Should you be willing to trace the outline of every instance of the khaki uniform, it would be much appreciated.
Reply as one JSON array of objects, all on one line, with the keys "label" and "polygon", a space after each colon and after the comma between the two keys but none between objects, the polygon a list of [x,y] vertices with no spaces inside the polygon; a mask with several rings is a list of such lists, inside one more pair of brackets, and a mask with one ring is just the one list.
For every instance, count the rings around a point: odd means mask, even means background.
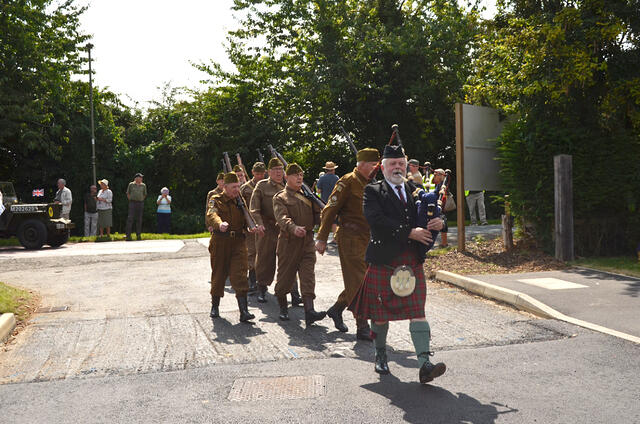
[{"label": "khaki uniform", "polygon": [[[211,279],[211,296],[224,297],[225,282],[228,277],[237,297],[246,297],[248,291],[247,270],[247,252],[244,233],[245,221],[243,213],[237,206],[237,201],[224,194],[214,194],[210,200],[205,221],[206,225],[214,228],[209,247],[212,272]],[[230,225],[226,232],[219,232],[219,226],[224,220]]]},{"label": "khaki uniform", "polygon": [[218,194],[222,194],[223,191],[224,190],[219,187],[216,187],[216,188],[209,191],[206,198],[205,207],[205,215],[208,211],[209,205],[209,202],[212,196]]},{"label": "khaki uniform", "polygon": [[264,236],[256,236],[256,253],[255,266],[256,278],[259,285],[264,286],[269,286],[273,282],[276,266],[276,251],[278,232],[274,215],[273,202],[274,195],[283,189],[284,185],[276,182],[268,178],[257,183],[250,200],[250,212],[257,225],[263,225],[265,229]]},{"label": "khaki uniform", "polygon": [[[253,270],[255,268],[256,250],[256,239],[257,235],[253,234],[247,234],[246,242],[248,254],[248,266],[249,270]],[[247,206],[249,208],[251,197],[256,184],[253,180],[249,180],[248,182],[242,185],[240,189],[240,193],[244,199]]]},{"label": "khaki uniform", "polygon": [[[315,268],[316,258],[313,228],[319,221],[319,210],[312,202],[301,194],[287,187],[275,195],[273,199],[273,206],[276,219],[280,230],[277,243],[277,256],[278,260],[277,277],[277,283],[275,289],[275,295],[280,298],[290,292],[295,282],[296,272],[300,278],[301,297],[315,299]],[[305,237],[298,237],[294,235],[295,226],[303,226],[307,231]]]},{"label": "khaki uniform", "polygon": [[355,296],[363,283],[367,265],[364,259],[370,236],[370,229],[363,213],[363,200],[364,188],[368,184],[368,180],[354,168],[353,172],[347,174],[341,177],[336,184],[321,215],[321,225],[316,239],[326,242],[333,223],[338,217],[338,227],[335,236],[338,245],[338,249],[345,289],[340,293],[337,302],[343,306],[348,305]]}]

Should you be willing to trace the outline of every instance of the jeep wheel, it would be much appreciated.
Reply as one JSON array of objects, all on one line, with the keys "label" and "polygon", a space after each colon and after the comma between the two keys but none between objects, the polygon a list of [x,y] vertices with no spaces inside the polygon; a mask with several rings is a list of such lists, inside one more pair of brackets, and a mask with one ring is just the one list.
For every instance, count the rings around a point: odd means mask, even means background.
[{"label": "jeep wheel", "polygon": [[58,247],[66,243],[69,239],[69,231],[67,230],[62,233],[58,233],[52,234],[48,237],[47,244],[52,247]]},{"label": "jeep wheel", "polygon": [[47,239],[47,230],[45,224],[39,220],[33,219],[28,219],[19,225],[17,235],[21,245],[27,249],[33,250],[36,249],[40,249]]}]

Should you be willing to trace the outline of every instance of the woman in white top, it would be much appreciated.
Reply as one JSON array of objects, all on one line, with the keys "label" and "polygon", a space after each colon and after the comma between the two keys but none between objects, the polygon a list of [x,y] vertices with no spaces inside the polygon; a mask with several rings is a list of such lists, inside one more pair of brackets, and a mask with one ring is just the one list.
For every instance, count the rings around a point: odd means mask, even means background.
[{"label": "woman in white top", "polygon": [[112,224],[112,210],[113,192],[108,188],[109,182],[107,179],[103,179],[98,182],[101,188],[97,195],[98,227],[99,227],[100,237],[104,237],[104,230],[106,227],[107,236],[110,236],[110,231]]},{"label": "woman in white top", "polygon": [[169,190],[166,186],[161,189],[161,193],[158,197],[157,202],[157,229],[158,233],[170,233],[171,219],[171,203],[172,199],[169,194]]}]

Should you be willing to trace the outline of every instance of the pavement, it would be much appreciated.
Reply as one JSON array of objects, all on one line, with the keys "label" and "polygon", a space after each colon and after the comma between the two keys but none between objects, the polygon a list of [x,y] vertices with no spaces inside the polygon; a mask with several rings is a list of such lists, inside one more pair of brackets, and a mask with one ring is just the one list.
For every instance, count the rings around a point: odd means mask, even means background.
[{"label": "pavement", "polygon": [[[328,422],[363,423],[563,423],[640,422],[640,380],[634,370],[640,369],[640,345],[553,319],[543,319],[436,281],[428,284],[427,314],[432,330],[433,360],[446,362],[447,373],[426,387],[417,383],[417,364],[406,322],[391,322],[388,341],[391,376],[374,374],[372,344],[354,340],[354,317],[344,314],[349,333],[337,332],[328,318],[310,328],[305,328],[302,308],[290,308],[291,322],[278,321],[276,299],[270,294],[268,304],[258,304],[251,296],[250,309],[256,316],[254,325],[239,323],[236,302],[230,290],[221,302],[221,319],[209,319],[209,260],[205,240],[185,240],[178,252],[122,253],[96,256],[13,257],[2,262],[2,282],[39,291],[43,307],[24,330],[0,349],[0,408],[3,424],[30,422],[65,423],[141,422],[302,423]],[[326,254],[316,258],[317,309],[326,309],[332,304],[342,285],[339,262],[334,246]]]},{"label": "pavement", "polygon": [[145,241],[116,241],[93,243],[68,243],[56,248],[45,246],[41,249],[37,250],[28,250],[21,247],[0,247],[0,261],[12,259],[43,258],[58,257],[81,256],[93,256],[148,253],[175,252],[181,250],[184,246],[183,240],[147,240]]}]

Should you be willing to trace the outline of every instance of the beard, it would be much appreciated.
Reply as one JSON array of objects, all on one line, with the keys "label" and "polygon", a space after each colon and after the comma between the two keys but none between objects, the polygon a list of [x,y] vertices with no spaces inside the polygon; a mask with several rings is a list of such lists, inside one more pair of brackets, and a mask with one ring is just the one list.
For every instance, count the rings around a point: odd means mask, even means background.
[{"label": "beard", "polygon": [[397,169],[392,171],[389,175],[386,175],[386,178],[390,181],[395,185],[398,185],[403,183],[404,182],[404,178],[405,176],[402,170]]}]

